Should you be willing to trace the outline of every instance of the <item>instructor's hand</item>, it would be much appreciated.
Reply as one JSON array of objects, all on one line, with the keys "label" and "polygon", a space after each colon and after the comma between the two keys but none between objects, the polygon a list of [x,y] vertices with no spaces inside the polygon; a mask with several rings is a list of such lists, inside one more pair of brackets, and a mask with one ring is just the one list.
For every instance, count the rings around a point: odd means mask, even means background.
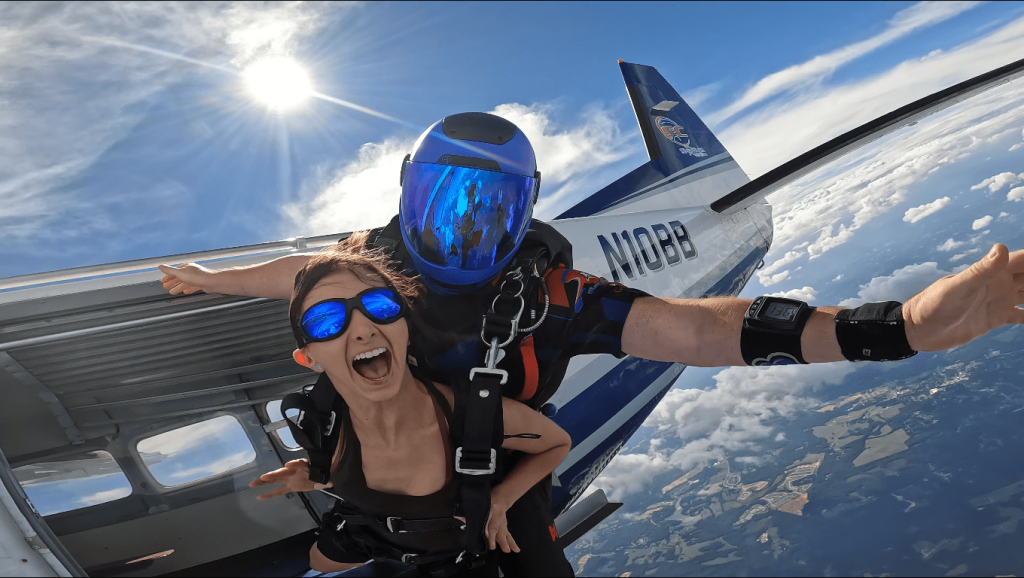
[{"label": "instructor's hand", "polygon": [[942,278],[907,301],[903,307],[906,332],[910,347],[918,351],[936,351],[952,348],[967,343],[991,330],[1007,324],[1024,324],[1024,310],[1016,306],[1024,303],[1024,249],[1010,253],[1004,244],[996,244],[986,256],[962,272]]},{"label": "instructor's hand", "polygon": [[180,265],[159,265],[159,270],[165,274],[160,280],[164,289],[168,290],[171,295],[183,294],[188,295],[199,292],[216,293],[211,289],[214,271],[193,263]]},{"label": "instructor's hand", "polygon": [[331,483],[324,485],[315,483],[309,480],[309,468],[308,461],[304,459],[288,461],[283,468],[263,474],[260,478],[250,482],[249,487],[254,488],[272,484],[282,483],[286,485],[271,490],[258,496],[257,500],[266,500],[294,492],[306,492],[333,487]]}]

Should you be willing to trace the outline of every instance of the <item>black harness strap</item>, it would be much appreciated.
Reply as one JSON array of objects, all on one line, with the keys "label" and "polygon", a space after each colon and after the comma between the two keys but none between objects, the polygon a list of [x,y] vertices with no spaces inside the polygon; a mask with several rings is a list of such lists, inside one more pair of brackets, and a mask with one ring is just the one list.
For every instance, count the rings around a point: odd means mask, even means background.
[{"label": "black harness strap", "polygon": [[351,526],[346,522],[336,522],[337,514],[327,514],[331,517],[325,516],[324,525],[331,524],[336,526],[335,532],[344,544],[345,550],[362,555],[375,560],[396,560],[408,565],[417,566],[436,564],[440,567],[450,567],[455,568],[465,560],[464,550],[451,550],[440,552],[408,552],[393,546],[383,541],[371,532],[365,530],[369,527],[376,528],[375,526]]},{"label": "black harness strap", "polygon": [[339,525],[343,524],[347,527],[364,526],[372,527],[383,533],[418,533],[439,531],[458,530],[465,529],[465,523],[453,517],[417,519],[405,519],[397,517],[387,517],[382,519],[355,509],[349,506],[350,512],[337,512],[333,513],[335,523]]},{"label": "black harness strap", "polygon": [[[290,394],[282,400],[281,410],[287,421],[294,438],[309,454],[309,479],[315,483],[326,484],[330,481],[332,461],[340,434],[340,416],[335,407],[335,403],[343,403],[326,374],[321,374],[316,383],[300,392]],[[288,416],[288,410],[298,410],[297,415]]]},{"label": "black harness strap", "polygon": [[460,384],[465,394],[456,396],[456,405],[454,415],[458,440],[454,458],[455,475],[459,477],[461,510],[466,520],[466,551],[472,555],[481,556],[488,550],[484,530],[490,510],[490,491],[501,479],[498,451],[501,447],[504,431],[501,404],[501,376],[475,370],[471,376],[468,384]]}]

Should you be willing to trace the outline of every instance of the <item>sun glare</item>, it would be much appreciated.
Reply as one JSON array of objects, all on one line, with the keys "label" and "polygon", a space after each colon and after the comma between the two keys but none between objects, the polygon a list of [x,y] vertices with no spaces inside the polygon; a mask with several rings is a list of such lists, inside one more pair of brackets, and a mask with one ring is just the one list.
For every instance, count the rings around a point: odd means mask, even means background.
[{"label": "sun glare", "polygon": [[308,77],[304,70],[293,60],[285,58],[275,58],[260,61],[246,68],[243,73],[246,83],[255,97],[269,105],[272,109],[281,111],[292,108],[306,100],[312,93],[312,88]]}]

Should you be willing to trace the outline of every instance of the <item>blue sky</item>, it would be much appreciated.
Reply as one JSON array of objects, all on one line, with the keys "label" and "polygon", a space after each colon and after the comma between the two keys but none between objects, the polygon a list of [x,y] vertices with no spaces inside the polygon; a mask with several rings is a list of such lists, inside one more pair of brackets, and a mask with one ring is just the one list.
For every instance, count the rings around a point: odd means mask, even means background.
[{"label": "blue sky", "polygon": [[[752,177],[831,137],[920,96],[1024,56],[1024,43],[1013,23],[1024,15],[1022,3],[896,3],[406,4],[64,4],[4,3],[0,8],[0,78],[0,163],[0,277],[382,225],[397,208],[399,163],[421,129],[447,114],[471,110],[494,111],[516,121],[534,141],[546,182],[537,214],[551,216],[646,160],[615,62],[617,58],[656,66],[709,124]],[[251,96],[237,72],[266,57],[290,57],[306,68],[317,92],[381,113],[389,120],[319,98],[286,113],[272,112]]]}]

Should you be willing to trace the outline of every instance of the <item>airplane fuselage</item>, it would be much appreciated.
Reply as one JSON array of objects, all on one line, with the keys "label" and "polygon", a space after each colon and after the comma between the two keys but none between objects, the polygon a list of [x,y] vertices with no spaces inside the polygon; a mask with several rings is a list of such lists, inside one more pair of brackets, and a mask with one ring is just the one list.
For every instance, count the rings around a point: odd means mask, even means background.
[{"label": "airplane fuselage", "polygon": [[[769,249],[772,237],[771,208],[761,202],[726,216],[701,207],[668,209],[557,220],[550,223],[573,243],[575,269],[622,283],[660,297],[695,298],[738,294]],[[550,401],[558,410],[554,418],[573,438],[573,450],[555,472],[560,486],[554,490],[553,510],[557,514],[579,497],[651,412],[684,369],[683,365],[628,357],[620,360],[608,355],[588,355],[575,358],[570,364],[564,382]]]}]

